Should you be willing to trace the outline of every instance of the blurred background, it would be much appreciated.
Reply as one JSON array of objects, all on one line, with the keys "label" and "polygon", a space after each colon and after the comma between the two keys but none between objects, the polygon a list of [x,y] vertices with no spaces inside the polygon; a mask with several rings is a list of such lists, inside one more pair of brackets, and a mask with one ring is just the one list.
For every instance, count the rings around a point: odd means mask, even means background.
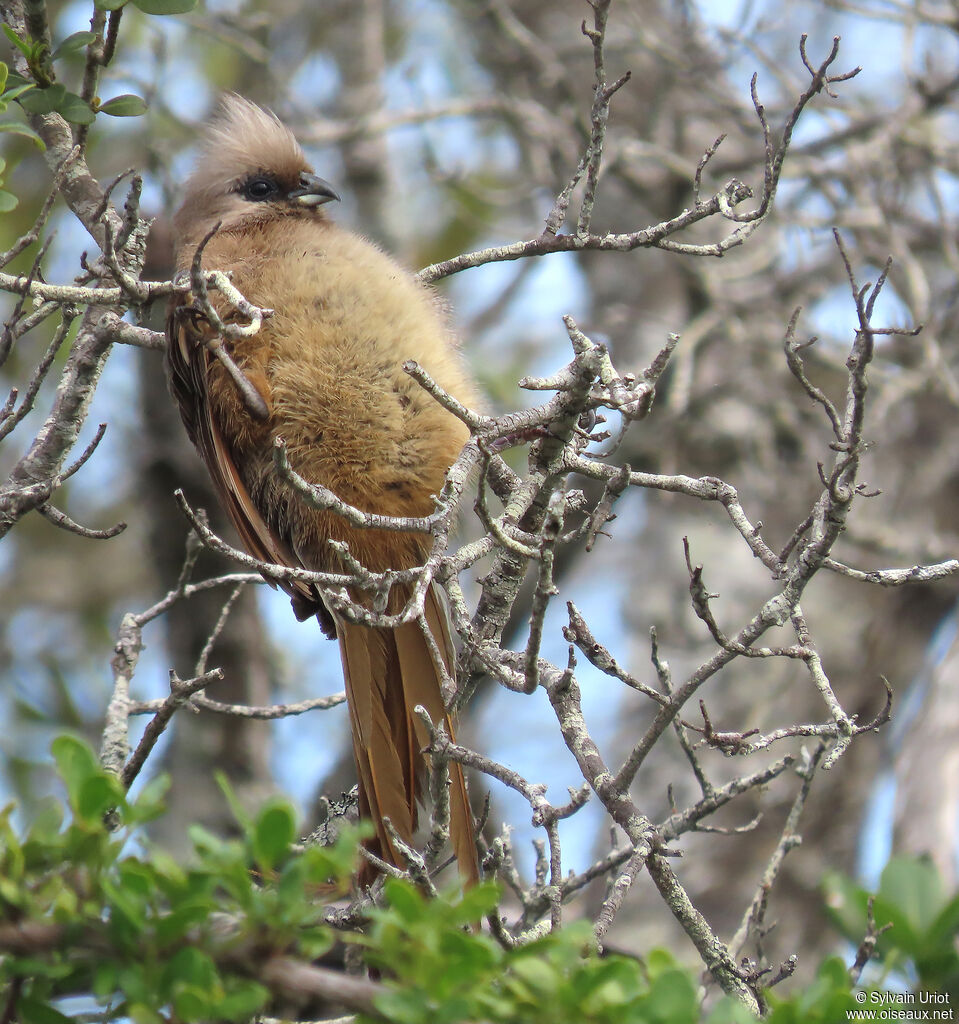
[{"label": "blurred background", "polygon": [[[839,556],[862,569],[940,560],[955,555],[959,485],[956,208],[959,197],[959,26],[952,3],[633,0],[613,3],[606,50],[609,80],[631,69],[633,80],[614,97],[593,231],[631,231],[667,219],[693,203],[692,177],[707,146],[728,135],[704,172],[704,196],[736,177],[761,191],[764,139],[749,97],[752,73],[775,135],[810,80],[798,53],[802,33],[813,65],[842,37],[837,73],[862,65],[859,76],[814,100],[796,129],[773,214],[746,243],[719,260],[651,250],[557,255],[472,269],[440,283],[490,410],[513,410],[531,399],[515,382],[567,362],[566,312],[594,339],[608,341],[620,372],[644,368],[672,331],[682,336],[649,418],[633,427],[620,457],[637,470],[719,476],[737,487],[748,514],[777,551],[809,512],[820,488],[816,463],[829,460],[829,424],[788,373],[781,345],[789,317],[802,306],[797,335],[819,339],[806,354],[810,377],[839,403],[856,312],[831,228],[841,231],[860,282],[874,281],[889,254],[895,261],[874,322],[924,329],[917,338],[887,338],[872,370],[865,480],[882,495],[857,502]],[[183,18],[148,18],[129,8],[101,95],[138,92],[151,107],[143,118],[99,119],[90,134],[89,165],[102,182],[133,166],[145,175],[144,208],[154,218],[146,278],[170,277],[169,221],[202,123],[228,89],[271,107],[293,128],[319,171],[344,197],[334,215],[397,254],[412,269],[479,247],[535,237],[588,139],[594,55],[579,25],[592,12],[580,0],[326,0],[321,4],[210,1]],[[118,345],[107,364],[87,427],[108,423],[105,442],[59,497],[76,520],[96,528],[124,519],[130,527],[110,542],[81,539],[30,515],[0,545],[0,796],[28,808],[51,787],[49,739],[65,727],[97,740],[111,684],[109,662],[121,614],[151,606],[177,581],[188,530],[171,497],[177,486],[229,533],[167,393],[160,355]],[[769,916],[790,921],[783,954],[830,944],[813,891],[826,865],[874,877],[891,849],[930,852],[952,886],[956,877],[959,697],[955,669],[954,582],[886,590],[819,573],[803,607],[842,705],[866,721],[882,708],[884,675],[897,694],[894,725],[857,741],[830,774],[817,780],[804,823],[802,848],[789,856]],[[648,631],[654,625],[676,681],[685,678],[715,647],[690,608],[682,537],[704,568],[718,619],[729,634],[752,617],[774,586],[718,508],[675,495],[628,494],[592,555],[566,549],[544,654],[565,663],[564,600],[574,600],[602,641],[639,678],[652,682]],[[227,830],[231,816],[211,774],[218,767],[251,805],[277,790],[294,796],[309,826],[321,791],[335,796],[353,785],[345,707],[270,724],[181,713],[164,740],[162,769],[172,773],[171,813],[158,824],[156,841],[182,852],[189,821]],[[339,654],[313,624],[296,624],[285,598],[261,586],[241,596],[210,659],[226,673],[210,696],[256,705],[340,691]],[[696,902],[724,938],[735,928],[777,839],[796,785],[784,781],[727,809],[716,823],[734,829],[763,814],[752,833],[684,837],[678,872]],[[562,796],[579,778],[544,697],[518,697],[490,686],[476,694],[461,737]],[[716,728],[742,730],[824,718],[821,701],[800,665],[738,660],[703,692]],[[149,628],[133,691],[138,700],[165,695],[171,666],[186,678],[223,606],[218,592],[178,606]],[[611,751],[625,751],[652,716],[649,704],[582,663],[579,674],[592,733]],[[29,227],[50,183],[41,158],[27,140],[3,137],[7,184],[21,203],[0,221],[0,249]],[[695,781],[671,735],[636,779],[640,803],[654,822],[695,796]],[[661,899],[640,882],[610,940],[626,949],[683,942]],[[608,826],[589,807],[565,825],[567,867],[582,869],[609,847]],[[70,282],[89,240],[67,210],[58,211],[45,279]],[[49,339],[37,331],[23,339],[0,373],[2,389],[23,384]],[[529,807],[494,789],[493,819],[510,822],[529,868]],[[89,26],[88,3],[50,3],[56,39]],[[0,472],[7,470],[50,403],[42,391],[34,414],[0,450]],[[709,751],[702,758],[717,783],[744,770]],[[717,241],[731,226],[708,220],[684,240]],[[206,552],[196,578],[228,568]],[[585,911],[603,899],[601,887],[580,898]],[[524,644],[522,609],[511,642]]]}]

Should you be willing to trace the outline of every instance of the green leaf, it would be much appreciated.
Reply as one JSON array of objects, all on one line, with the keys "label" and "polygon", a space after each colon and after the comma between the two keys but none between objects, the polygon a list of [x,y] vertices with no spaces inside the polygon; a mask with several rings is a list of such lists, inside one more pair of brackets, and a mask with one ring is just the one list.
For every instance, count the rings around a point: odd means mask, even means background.
[{"label": "green leaf", "polygon": [[4,63],[0,61],[0,94],[2,94],[5,88],[9,70],[8,66]]},{"label": "green leaf", "polygon": [[23,82],[14,84],[8,89],[3,94],[1,98],[5,109],[9,103],[16,99],[24,93],[37,87],[31,82]]},{"label": "green leaf", "polygon": [[148,908],[138,893],[120,885],[103,881],[103,892],[109,908],[109,930],[114,942],[130,951],[142,946],[144,933],[148,926]]},{"label": "green leaf", "polygon": [[100,767],[92,750],[85,742],[71,735],[60,735],[52,742],[51,749],[60,776],[66,785],[71,803],[75,810],[83,784],[90,778],[100,774]]},{"label": "green leaf", "polygon": [[374,997],[374,1002],[377,1008],[388,1020],[397,1022],[397,1024],[423,1024],[434,1019],[435,1015],[430,1006],[426,1004],[423,993],[416,991],[391,990]]},{"label": "green leaf", "polygon": [[934,864],[926,858],[902,857],[893,857],[883,870],[878,895],[903,913],[917,932],[924,932],[931,926],[944,904],[940,877]]},{"label": "green leaf", "polygon": [[223,793],[236,820],[243,827],[245,831],[249,831],[253,826],[252,819],[244,808],[233,790],[229,780],[225,773],[217,770],[214,774],[215,780],[222,793]]},{"label": "green leaf", "polygon": [[110,11],[124,7],[128,0],[96,0],[95,5],[98,9]]},{"label": "green leaf", "polygon": [[931,926],[927,937],[929,941],[946,946],[951,945],[951,940],[959,931],[959,893],[957,893],[942,909]]},{"label": "green leaf", "polygon": [[154,873],[149,866],[134,859],[129,859],[122,862],[118,869],[124,892],[147,903],[156,892],[156,887]]},{"label": "green leaf", "polygon": [[211,1012],[215,1009],[205,988],[197,985],[177,985],[173,1000],[173,1005],[178,1018],[191,1024],[209,1019]]},{"label": "green leaf", "polygon": [[34,81],[21,75],[13,69],[8,68],[7,83],[8,88],[6,95],[9,96],[9,89],[14,87],[28,85],[26,86],[34,86]]},{"label": "green leaf", "polygon": [[699,1019],[696,985],[686,972],[677,969],[660,976],[653,982],[648,998],[648,1010],[653,1020],[679,1024],[684,1021],[693,1024]]},{"label": "green leaf", "polygon": [[41,150],[45,150],[45,144],[38,134],[29,126],[15,122],[0,123],[0,133],[5,132],[16,134],[26,137],[32,140]]},{"label": "green leaf", "polygon": [[112,776],[102,774],[85,780],[80,788],[77,799],[76,812],[84,820],[92,822],[112,808],[118,805],[124,799],[124,793],[119,780]]},{"label": "green leaf", "polygon": [[18,907],[23,902],[27,895],[22,886],[8,877],[0,876],[0,909],[5,909],[2,905],[7,904],[12,907]]},{"label": "green leaf", "polygon": [[220,982],[215,964],[207,954],[198,949],[189,946],[181,949],[173,956],[167,966],[166,975],[172,982],[195,985],[212,989]]},{"label": "green leaf", "polygon": [[672,970],[676,967],[676,960],[666,949],[653,949],[645,956],[644,961],[646,966],[646,970],[649,976],[654,979],[662,974]]},{"label": "green leaf", "polygon": [[89,104],[78,95],[73,93],[67,93],[63,101],[57,105],[56,110],[68,121],[75,124],[89,124],[94,121],[95,115]]},{"label": "green leaf", "polygon": [[747,1009],[739,1000],[729,996],[724,996],[716,1005],[708,1017],[708,1024],[754,1024],[759,1019]]},{"label": "green leaf", "polygon": [[166,944],[183,939],[191,928],[201,928],[209,919],[215,908],[209,900],[201,900],[193,903],[182,905],[158,920],[155,926],[157,939],[162,943]]},{"label": "green leaf", "polygon": [[97,965],[94,972],[92,986],[92,992],[100,1001],[104,1002],[115,993],[117,987],[118,969],[116,964],[111,962],[102,962]]},{"label": "green leaf", "polygon": [[827,958],[821,963],[817,971],[817,978],[825,982],[833,989],[845,992],[849,990],[850,984],[849,973],[846,965],[840,957],[835,956]]},{"label": "green leaf", "polygon": [[52,1007],[45,1001],[35,999],[29,996],[21,996],[16,1002],[16,1007],[18,1018],[23,1024],[71,1024],[71,1020]]},{"label": "green leaf", "polygon": [[131,1020],[136,1024],[166,1024],[165,1018],[156,1011],[142,1002],[130,1002],[127,1007],[127,1013]]},{"label": "green leaf", "polygon": [[304,866],[308,878],[311,882],[322,884],[332,880],[344,884],[348,887],[356,862],[360,835],[372,834],[372,826],[367,820],[355,826],[344,824],[335,843],[329,847],[309,846],[298,859]]},{"label": "green leaf", "polygon": [[132,825],[144,824],[153,820],[162,814],[165,809],[163,799],[170,787],[172,781],[167,773],[161,773],[150,780],[142,789],[133,804],[129,805],[125,817],[126,823]]},{"label": "green leaf", "polygon": [[222,856],[228,850],[228,843],[212,833],[203,826],[198,824],[188,825],[188,834],[197,852],[202,855],[207,854],[213,856]]},{"label": "green leaf", "polygon": [[197,0],[133,0],[135,6],[145,13],[151,15],[170,15],[186,13],[193,10],[197,4]]},{"label": "green leaf", "polygon": [[32,54],[32,46],[29,41],[23,40],[8,24],[3,24],[1,27],[8,40],[25,56],[29,58]]},{"label": "green leaf", "polygon": [[207,954],[193,947],[184,947],[177,952],[168,963],[164,973],[165,984],[172,997],[172,1002],[178,1016],[188,1022],[208,1020],[217,1009],[223,993],[223,988],[214,962]]},{"label": "green leaf", "polygon": [[123,94],[112,98],[101,104],[99,108],[100,112],[113,116],[120,117],[140,116],[146,112],[148,108],[146,102],[140,97],[133,94]]},{"label": "green leaf", "polygon": [[411,883],[398,879],[390,878],[385,884],[385,891],[391,909],[400,920],[407,924],[412,924],[422,919],[424,915],[425,905],[423,898]]},{"label": "green leaf", "polygon": [[4,213],[12,211],[18,204],[18,200],[16,196],[5,190],[0,189],[0,213]]},{"label": "green leaf", "polygon": [[545,993],[555,989],[560,979],[556,970],[553,965],[532,955],[522,957],[517,957],[511,963],[511,971],[516,977],[522,979],[532,990]]},{"label": "green leaf", "polygon": [[478,921],[496,907],[501,895],[500,887],[496,883],[487,881],[465,891],[454,909],[458,912],[454,915],[454,922],[464,924]]},{"label": "green leaf", "polygon": [[858,944],[866,930],[866,909],[869,897],[869,893],[847,876],[839,872],[830,872],[823,875],[822,886],[825,902],[824,909],[836,928],[851,942]]},{"label": "green leaf", "polygon": [[66,87],[61,84],[55,84],[46,88],[37,88],[27,91],[21,96],[19,101],[24,110],[34,114],[45,114],[54,112],[65,99],[67,94]]},{"label": "green leaf", "polygon": [[72,923],[76,919],[79,908],[79,899],[74,889],[63,888],[51,898],[50,909],[54,920],[66,924]]},{"label": "green leaf", "polygon": [[172,856],[160,849],[152,850],[151,861],[158,885],[167,893],[181,890],[186,887],[187,875],[180,863]]},{"label": "green leaf", "polygon": [[217,1014],[229,1020],[247,1020],[261,1010],[271,996],[270,991],[257,982],[245,979],[227,979],[227,994],[220,1000],[216,1010]]},{"label": "green leaf", "polygon": [[199,825],[192,825],[187,828],[198,858],[200,869],[208,875],[213,875],[219,884],[234,898],[246,907],[251,899],[255,883],[249,868],[248,857],[244,844],[236,840],[224,840],[220,839]]},{"label": "green leaf", "polygon": [[72,34],[62,41],[52,54],[53,59],[67,54],[79,52],[84,49],[98,37],[95,33],[88,31],[79,31]]},{"label": "green leaf", "polygon": [[259,865],[268,870],[272,869],[287,852],[296,835],[294,815],[291,808],[285,803],[273,803],[264,808],[259,815],[255,827],[253,837],[254,853]]}]

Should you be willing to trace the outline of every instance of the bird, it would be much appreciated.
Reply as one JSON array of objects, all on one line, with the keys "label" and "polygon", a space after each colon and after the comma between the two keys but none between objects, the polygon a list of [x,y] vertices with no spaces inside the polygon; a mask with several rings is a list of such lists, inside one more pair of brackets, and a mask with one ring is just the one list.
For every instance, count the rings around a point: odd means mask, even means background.
[{"label": "bird", "polygon": [[[167,377],[190,439],[206,465],[221,503],[250,555],[266,562],[324,572],[346,572],[343,557],[330,541],[345,543],[351,556],[374,573],[422,566],[429,550],[425,534],[356,528],[334,511],[311,508],[281,480],[274,466],[274,448],[281,439],[291,468],[311,484],[321,485],[356,509],[389,516],[430,515],[449,468],[468,439],[468,429],[404,371],[403,364],[413,358],[450,394],[469,406],[477,397],[449,322],[449,313],[436,294],[377,245],[333,221],[326,207],[339,199],[332,185],[314,173],[293,133],[275,114],[235,94],[228,94],[205,129],[173,223],[177,274],[189,272],[199,248],[204,271],[221,270],[248,302],[272,312],[255,333],[227,337],[221,324],[243,321],[235,309],[213,290],[208,297],[218,317],[204,316],[192,294],[172,298],[167,323]],[[319,587],[296,580],[281,582],[300,621],[312,617],[339,643],[357,774],[359,813],[374,825],[365,847],[389,865],[408,866],[385,820],[404,843],[412,845],[428,770],[426,726],[413,710],[419,704],[455,740],[454,723],[442,696],[443,671],[453,676],[455,654],[445,603],[435,583],[425,592],[425,627],[417,620],[390,628],[352,622],[341,610],[327,608]],[[470,886],[479,879],[475,829],[462,767],[450,760],[450,836],[461,879]],[[398,613],[410,596],[408,587],[394,585],[385,611]],[[358,884],[369,885],[378,874],[365,858],[358,871]],[[352,599],[370,607],[370,598],[353,588]]]}]

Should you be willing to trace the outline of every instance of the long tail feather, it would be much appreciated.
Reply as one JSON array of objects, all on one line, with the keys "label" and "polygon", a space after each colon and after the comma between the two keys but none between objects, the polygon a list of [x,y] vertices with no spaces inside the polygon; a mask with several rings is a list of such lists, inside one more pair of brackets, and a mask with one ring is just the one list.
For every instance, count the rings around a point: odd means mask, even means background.
[{"label": "long tail feather", "polygon": [[[370,818],[376,831],[367,848],[383,859],[400,867],[406,867],[389,836],[383,819],[387,817],[403,841],[412,843],[417,823],[417,800],[421,795],[427,763],[420,750],[429,742],[425,727],[412,710],[417,704],[424,706],[434,723],[442,722],[450,737],[455,739],[453,725],[442,701],[441,674],[420,626],[413,622],[394,629],[370,628],[340,620],[337,627],[346,684],[359,786],[361,816]],[[461,765],[450,762],[450,833],[461,876],[466,884],[475,884],[479,878],[473,819]],[[426,601],[426,621],[449,672],[453,668],[453,650],[445,610],[431,588]],[[377,874],[368,863],[360,868],[360,884],[369,884]]]}]

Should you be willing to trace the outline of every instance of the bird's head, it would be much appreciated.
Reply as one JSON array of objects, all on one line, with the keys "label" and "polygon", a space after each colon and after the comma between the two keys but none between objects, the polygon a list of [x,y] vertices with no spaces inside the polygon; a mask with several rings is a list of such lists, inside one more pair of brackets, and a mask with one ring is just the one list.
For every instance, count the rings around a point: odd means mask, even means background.
[{"label": "bird's head", "polygon": [[278,217],[299,216],[322,217],[321,205],[340,198],[330,184],[314,174],[292,132],[271,113],[236,95],[227,95],[208,126],[195,169],[186,184],[183,202],[173,221],[178,245],[200,240],[217,222],[224,231]]}]

